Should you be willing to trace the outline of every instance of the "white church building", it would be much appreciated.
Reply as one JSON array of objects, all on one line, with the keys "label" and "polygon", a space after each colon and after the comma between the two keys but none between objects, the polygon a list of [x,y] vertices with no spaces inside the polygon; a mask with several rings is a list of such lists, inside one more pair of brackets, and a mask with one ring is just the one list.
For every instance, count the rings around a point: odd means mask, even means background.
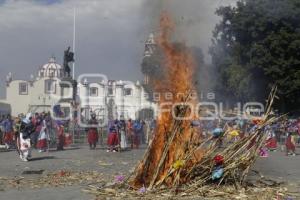
[{"label": "white church building", "polygon": [[75,103],[72,100],[72,86],[68,87],[64,86],[65,80],[63,73],[63,67],[57,63],[53,56],[47,63],[40,67],[36,76],[31,75],[30,80],[14,80],[11,73],[7,76],[6,85],[6,99],[0,101],[0,103],[10,105],[11,113],[14,117],[21,113],[52,112],[54,106],[59,104],[63,112],[72,118],[72,112],[74,108],[83,116],[88,117],[92,112],[96,114],[99,119],[115,118],[123,118],[127,119],[148,118],[155,117],[156,109],[156,105],[148,100],[148,95],[142,86],[138,81],[134,83],[126,81],[105,80],[90,82],[88,78],[76,82],[77,86],[77,93]]}]

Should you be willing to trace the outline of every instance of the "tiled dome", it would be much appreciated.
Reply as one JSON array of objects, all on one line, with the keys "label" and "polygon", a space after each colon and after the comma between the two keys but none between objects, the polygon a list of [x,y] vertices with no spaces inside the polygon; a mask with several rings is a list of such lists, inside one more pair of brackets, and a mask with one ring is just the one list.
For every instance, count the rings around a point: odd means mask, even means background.
[{"label": "tiled dome", "polygon": [[62,66],[56,63],[55,57],[51,57],[48,63],[44,64],[40,69],[38,73],[38,77],[57,77],[59,78],[63,76],[63,70]]}]

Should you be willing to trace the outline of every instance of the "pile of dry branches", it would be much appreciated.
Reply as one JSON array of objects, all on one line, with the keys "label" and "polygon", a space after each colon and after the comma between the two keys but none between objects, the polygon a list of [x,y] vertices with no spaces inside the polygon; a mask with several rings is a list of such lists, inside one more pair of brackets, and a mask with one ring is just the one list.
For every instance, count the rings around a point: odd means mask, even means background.
[{"label": "pile of dry branches", "polygon": [[[238,188],[243,184],[250,169],[258,156],[258,152],[263,145],[267,136],[264,132],[265,127],[277,120],[275,117],[271,116],[271,107],[275,98],[276,88],[274,88],[270,94],[264,116],[263,117],[255,130],[250,134],[232,143],[225,145],[225,147],[220,147],[220,142],[230,133],[226,132],[220,137],[216,138],[212,136],[209,138],[200,142],[197,146],[187,148],[185,155],[178,160],[174,161],[167,173],[158,179],[157,180],[157,175],[164,166],[164,162],[169,149],[172,144],[172,139],[181,133],[176,130],[180,129],[180,124],[178,121],[174,121],[174,129],[168,141],[165,145],[163,153],[159,163],[151,180],[148,180],[146,187],[151,190],[163,188],[165,187],[179,191],[192,192],[208,185],[216,186],[220,186],[224,184],[228,185],[232,185]],[[223,158],[223,162],[222,167],[223,173],[222,177],[216,180],[212,180],[212,174],[215,166],[215,162],[214,158],[219,155]],[[136,175],[141,171],[140,166],[146,166],[143,163],[138,165],[135,172],[129,180],[129,185],[132,185],[132,180],[139,178],[142,178]],[[151,147],[146,151],[145,158],[148,158],[151,151]],[[147,163],[147,159],[143,160]]]},{"label": "pile of dry branches", "polygon": [[[245,181],[247,175],[258,156],[259,149],[263,146],[267,136],[264,132],[265,127],[277,120],[275,117],[271,116],[271,106],[275,97],[276,89],[273,89],[269,98],[265,115],[252,133],[237,141],[220,146],[220,140],[224,139],[229,132],[225,132],[223,136],[218,138],[211,137],[203,141],[196,146],[190,145],[191,148],[187,148],[186,154],[179,160],[175,161],[168,171],[159,178],[157,178],[160,171],[164,166],[164,162],[173,138],[177,136],[172,134],[167,143],[165,143],[163,154],[153,176],[143,187],[138,189],[132,185],[135,178],[142,178],[136,174],[139,174],[141,166],[146,166],[147,160],[145,159],[137,165],[135,172],[129,176],[127,180],[120,184],[108,187],[103,187],[91,186],[86,192],[96,195],[100,199],[110,197],[116,199],[151,199],[155,198],[164,199],[193,199],[201,197],[203,199],[256,199],[258,200],[280,198],[288,195],[287,189],[276,183],[271,185],[258,181],[254,184],[250,185]],[[223,159],[223,175],[218,180],[212,180],[212,175],[215,165],[215,159],[216,155],[222,155]],[[148,158],[151,153],[151,144],[145,154],[144,158]],[[178,121],[174,121],[174,128],[181,125]],[[177,130],[173,134],[181,134]],[[182,110],[181,114],[187,111]]]}]

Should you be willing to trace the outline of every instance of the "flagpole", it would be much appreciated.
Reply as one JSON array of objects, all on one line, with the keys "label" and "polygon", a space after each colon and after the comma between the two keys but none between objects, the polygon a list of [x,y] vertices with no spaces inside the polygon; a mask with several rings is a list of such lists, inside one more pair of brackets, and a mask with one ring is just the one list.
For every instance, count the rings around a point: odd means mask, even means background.
[{"label": "flagpole", "polygon": [[[76,42],[75,44],[76,34],[76,10],[74,6],[73,15],[73,52],[75,56],[75,48]],[[72,66],[72,70],[73,74],[72,75],[73,79],[75,79],[75,62],[73,62]]]},{"label": "flagpole", "polygon": [[[75,60],[76,60],[75,51],[76,47],[75,49],[76,42],[75,44],[76,34],[76,9],[74,6],[73,15],[73,43],[72,47],[73,46],[74,60]],[[73,123],[72,138],[72,142],[74,145],[75,133],[75,109],[73,108],[74,109],[73,116]],[[75,61],[72,63],[72,77],[74,81],[75,79]],[[75,99],[77,98],[73,97],[74,102],[74,106],[76,105],[76,101]],[[75,88],[73,85],[73,96],[74,96],[74,91],[75,93],[74,88]],[[76,81],[75,83],[77,84]],[[76,88],[77,90],[77,87]]]}]

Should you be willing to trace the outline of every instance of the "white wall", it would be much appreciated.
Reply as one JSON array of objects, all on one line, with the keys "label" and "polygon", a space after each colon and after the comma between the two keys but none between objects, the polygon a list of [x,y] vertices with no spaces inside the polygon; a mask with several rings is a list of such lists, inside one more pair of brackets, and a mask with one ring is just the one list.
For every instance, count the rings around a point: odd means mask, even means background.
[{"label": "white wall", "polygon": [[[119,119],[124,109],[125,118],[136,119],[139,111],[144,108],[153,108],[156,112],[156,105],[148,101],[145,97],[145,91],[141,86],[134,84],[112,84],[114,94],[107,98],[108,90],[108,86],[98,83],[89,83],[87,87],[80,83],[79,82],[78,86],[81,108],[88,107],[89,110],[95,111],[107,118],[107,107],[108,99],[112,98],[114,101],[117,109],[116,114]],[[15,80],[11,82],[7,88],[7,97],[6,102],[11,105],[12,115],[15,116],[21,113],[27,113],[31,107],[33,112],[49,111],[61,98],[61,89],[59,84],[61,80],[57,78],[53,78],[56,82],[56,89],[54,94],[45,94],[45,80],[50,78],[44,77],[34,81],[32,85],[29,82],[21,80]],[[26,82],[28,85],[28,95],[19,95],[19,83]],[[98,89],[98,96],[91,96],[89,90],[92,86]],[[131,95],[125,95],[124,89],[129,88],[133,91]],[[70,87],[70,91],[64,90],[65,95],[68,91],[71,99],[72,89]]]}]

